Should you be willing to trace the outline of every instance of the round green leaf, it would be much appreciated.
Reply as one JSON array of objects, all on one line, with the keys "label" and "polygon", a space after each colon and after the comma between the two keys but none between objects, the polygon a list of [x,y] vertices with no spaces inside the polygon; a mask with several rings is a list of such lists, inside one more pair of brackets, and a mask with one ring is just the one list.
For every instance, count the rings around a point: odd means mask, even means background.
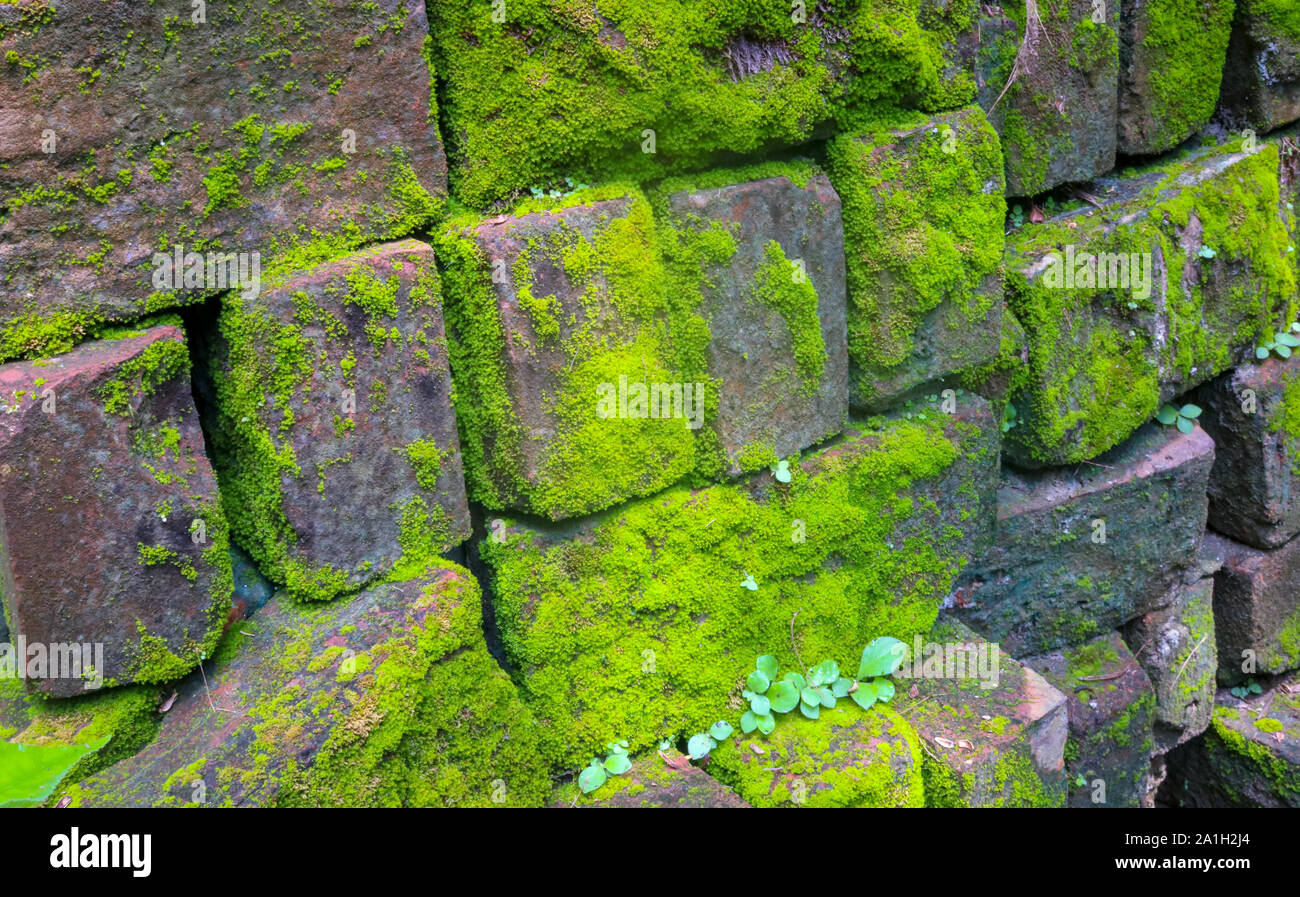
[{"label": "round green leaf", "polygon": [[896,691],[894,683],[887,679],[879,678],[872,681],[876,694],[876,699],[881,702],[889,702],[895,695]]},{"label": "round green leaf", "polygon": [[1274,350],[1281,358],[1289,358],[1291,354],[1291,348],[1285,345],[1279,345],[1275,346]]},{"label": "round green leaf", "polygon": [[709,735],[717,741],[722,741],[731,735],[733,731],[733,727],[727,721],[721,720],[714,723],[709,731]]},{"label": "round green leaf", "polygon": [[1283,332],[1276,335],[1276,342],[1292,347],[1300,347],[1300,339],[1289,333]]},{"label": "round green leaf", "polygon": [[1185,434],[1191,433],[1195,428],[1194,422],[1185,418],[1181,417],[1177,419],[1177,427],[1179,431]]},{"label": "round green leaf", "polygon": [[835,707],[836,699],[830,688],[823,686],[817,690],[820,700],[821,706],[831,710]]},{"label": "round green leaf", "polygon": [[828,659],[821,662],[810,670],[810,683],[816,686],[828,685],[836,680],[839,676],[839,669],[837,663],[833,660]]},{"label": "round green leaf", "polygon": [[886,636],[875,639],[864,648],[861,659],[857,679],[862,680],[877,676],[886,676],[892,674],[900,665],[907,650],[905,644],[895,638]]},{"label": "round green leaf", "polygon": [[597,789],[607,780],[607,774],[603,766],[599,765],[593,765],[586,768],[579,776],[578,782],[581,790],[584,794],[588,794]]},{"label": "round green leaf", "polygon": [[757,728],[758,722],[758,716],[751,710],[747,710],[742,716],[740,720],[740,726],[743,733],[748,734],[752,732]]},{"label": "round green leaf", "polygon": [[784,679],[798,690],[801,690],[808,685],[803,675],[797,672],[789,672],[785,675]]},{"label": "round green leaf", "polygon": [[816,688],[809,686],[802,689],[800,695],[802,702],[811,705],[819,705],[821,701],[819,693]]},{"label": "round green leaf", "polygon": [[819,718],[820,710],[820,705],[817,703],[811,704],[801,701],[800,705],[800,709],[804,716],[814,720]]},{"label": "round green leaf", "polygon": [[1257,359],[1267,359],[1269,356],[1269,349],[1261,346],[1256,348],[1255,355]]},{"label": "round green leaf", "polygon": [[756,669],[760,672],[770,681],[775,679],[778,671],[778,662],[776,657],[772,655],[764,655],[757,658],[756,665]]},{"label": "round green leaf", "polygon": [[612,775],[620,775],[630,770],[632,766],[631,762],[625,753],[616,753],[606,759],[604,763],[604,767],[607,772]]},{"label": "round green leaf", "polygon": [[770,700],[770,710],[780,713],[790,712],[799,702],[799,692],[791,683],[783,681],[773,684],[767,696]]},{"label": "round green leaf", "polygon": [[846,677],[840,677],[832,684],[832,693],[836,698],[847,696],[853,684],[853,680]]},{"label": "round green leaf", "polygon": [[766,692],[770,685],[770,679],[765,673],[760,670],[755,670],[746,678],[746,683],[749,689],[756,694],[762,694]]},{"label": "round green leaf", "polygon": [[771,702],[768,696],[762,695],[756,695],[750,701],[750,710],[755,714],[759,716],[765,715],[769,713],[771,709]]},{"label": "round green leaf", "polygon": [[858,688],[850,694],[850,698],[861,707],[868,710],[876,701],[877,692],[871,682],[860,682]]},{"label": "round green leaf", "polygon": [[710,754],[711,750],[716,746],[716,742],[707,734],[700,733],[692,736],[688,742],[688,752],[691,758],[695,760],[702,759]]},{"label": "round green leaf", "polygon": [[1157,413],[1156,418],[1162,425],[1170,425],[1176,422],[1177,416],[1177,412],[1172,405],[1165,404],[1161,407]]},{"label": "round green leaf", "polygon": [[1202,410],[1199,406],[1192,404],[1185,404],[1179,411],[1179,415],[1185,418],[1194,419],[1200,416]]},{"label": "round green leaf", "polygon": [[769,735],[776,727],[776,721],[774,716],[768,714],[763,716],[758,717],[758,729],[762,735]]}]

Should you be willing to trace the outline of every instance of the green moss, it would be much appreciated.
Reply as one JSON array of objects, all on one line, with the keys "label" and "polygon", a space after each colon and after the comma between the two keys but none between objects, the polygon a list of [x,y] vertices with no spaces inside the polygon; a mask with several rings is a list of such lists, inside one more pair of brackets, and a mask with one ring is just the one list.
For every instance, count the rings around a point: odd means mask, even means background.
[{"label": "green moss", "polygon": [[[455,399],[470,496],[492,509],[523,508],[555,519],[605,508],[620,500],[654,491],[682,477],[695,464],[691,430],[648,417],[606,420],[593,413],[603,384],[680,382],[702,368],[707,326],[694,313],[699,295],[674,292],[665,274],[649,203],[635,187],[583,192],[558,203],[559,210],[611,200],[621,203],[603,208],[601,219],[588,234],[533,202],[521,204],[515,215],[538,214],[517,226],[525,244],[513,269],[515,293],[530,319],[532,338],[520,333],[506,334],[498,295],[491,280],[493,265],[468,232],[479,223],[473,217],[454,220],[438,242],[444,272],[449,328],[458,335],[449,347],[457,384]],[[541,409],[529,408],[529,420],[545,419],[552,431],[533,461],[526,460],[524,425],[509,388],[505,346],[518,343],[532,356],[545,344],[562,355]],[[534,294],[533,277],[544,266],[562,271],[568,298]]]},{"label": "green moss", "polygon": [[[280,298],[277,314],[267,299],[248,302],[235,295],[226,297],[218,324],[221,339],[214,341],[213,378],[220,406],[211,434],[223,496],[234,533],[267,577],[286,586],[298,598],[324,601],[382,578],[390,571],[363,565],[351,570],[306,560],[297,549],[298,537],[284,511],[284,489],[294,480],[315,474],[318,495],[324,496],[332,466],[348,462],[358,437],[353,418],[335,414],[331,433],[339,451],[304,470],[294,446],[305,424],[297,419],[294,409],[334,397],[315,398],[322,385],[315,371],[336,369],[343,385],[356,389],[357,353],[372,353],[385,364],[401,364],[417,341],[429,342],[430,313],[440,304],[440,282],[430,258],[416,254],[395,258],[386,270],[372,261],[371,253],[363,250],[332,261],[329,277],[313,295],[299,288]],[[418,439],[402,448],[419,487],[435,494],[445,455],[432,440]],[[435,555],[453,543],[449,524],[440,508],[426,508],[419,535],[404,536],[412,543],[423,539],[420,557]],[[368,381],[369,412],[382,413],[399,398],[379,376]],[[340,316],[352,308],[359,310],[365,342],[359,342]],[[393,506],[395,529],[408,527],[409,508]],[[320,265],[298,274],[307,284]],[[289,290],[282,278],[274,289]]]},{"label": "green moss", "polygon": [[[621,508],[575,533],[553,537],[526,532],[484,542],[481,553],[493,572],[496,617],[508,655],[521,671],[525,696],[539,717],[559,734],[557,763],[580,765],[599,747],[615,739],[630,739],[634,749],[704,728],[719,718],[737,717],[743,678],[758,654],[775,653],[789,666],[792,616],[798,653],[803,659],[832,657],[848,670],[868,640],[885,633],[901,638],[928,631],[962,561],[955,546],[965,536],[951,515],[919,496],[913,483],[943,474],[968,449],[965,431],[946,439],[939,420],[924,424],[904,422],[852,438],[814,461],[794,461],[789,486],[716,486],[698,491],[677,488]],[[759,585],[753,593],[740,585],[748,573]]]},{"label": "green moss", "polygon": [[[795,22],[788,5],[754,5],[730,0],[707,8],[679,0],[654,8],[631,2],[608,3],[597,13],[528,0],[508,4],[505,22],[493,22],[493,8],[437,0],[430,10],[434,62],[446,86],[442,101],[457,193],[476,207],[568,176],[586,181],[649,177],[706,166],[724,152],[751,153],[774,143],[797,144],[810,138],[819,124],[907,103],[927,109],[948,108],[973,100],[976,90],[970,74],[949,72],[943,47],[970,24],[975,3],[961,0],[942,10],[915,0],[852,0]],[[767,61],[749,69],[730,68],[750,53]],[[647,129],[655,132],[655,152],[642,151]],[[752,49],[735,46],[742,36]],[[854,77],[838,75],[844,66]]]},{"label": "green moss", "polygon": [[[782,717],[773,733],[765,738],[754,736],[726,740],[712,753],[709,771],[756,807],[919,807],[925,803],[920,741],[910,725],[892,709],[879,704],[865,712],[851,702],[843,701],[835,709],[822,711],[818,720],[809,720],[796,713]],[[760,757],[749,748],[753,744],[766,752]]]},{"label": "green moss", "polygon": [[[870,404],[880,398],[881,381],[894,375],[914,354],[916,331],[935,308],[948,301],[958,309],[967,329],[978,329],[989,313],[997,294],[984,288],[984,280],[999,269],[1003,245],[1004,200],[1000,190],[987,190],[989,183],[1001,184],[1002,158],[995,132],[977,109],[930,120],[918,116],[905,124],[836,137],[827,145],[828,171],[843,204],[849,302],[848,333],[850,359],[861,372],[855,379],[854,403]],[[964,333],[942,336],[946,345],[961,348]],[[970,365],[983,360],[982,356],[963,359]]]},{"label": "green moss", "polygon": [[97,752],[88,755],[67,774],[60,789],[50,799],[49,804],[57,803],[63,789],[139,751],[153,739],[158,729],[157,707],[161,696],[158,689],[145,686],[126,686],[76,698],[51,700],[28,695],[18,699],[24,702],[28,725],[9,739],[17,743],[30,744],[61,743],[87,745],[109,739]]},{"label": "green moss", "polygon": [[1277,719],[1267,718],[1256,719],[1254,724],[1257,729],[1266,733],[1281,732],[1284,728],[1283,723]]},{"label": "green moss", "polygon": [[778,241],[769,240],[764,249],[765,263],[754,275],[755,284],[752,300],[779,313],[787,325],[792,336],[795,365],[802,380],[804,396],[814,396],[818,390],[828,356],[818,316],[818,296],[810,280],[796,276],[797,268],[787,259]]},{"label": "green moss", "polygon": [[1173,147],[1210,120],[1217,103],[1236,0],[1153,0],[1145,5],[1143,15],[1147,30],[1142,43],[1142,53],[1148,78],[1145,88],[1153,133],[1145,135],[1148,145],[1158,150]]},{"label": "green moss", "polygon": [[147,397],[154,394],[160,386],[182,376],[188,377],[190,366],[189,353],[183,341],[171,337],[153,342],[138,355],[118,366],[111,377],[98,387],[98,395],[107,413],[128,416],[134,411],[133,399]]}]

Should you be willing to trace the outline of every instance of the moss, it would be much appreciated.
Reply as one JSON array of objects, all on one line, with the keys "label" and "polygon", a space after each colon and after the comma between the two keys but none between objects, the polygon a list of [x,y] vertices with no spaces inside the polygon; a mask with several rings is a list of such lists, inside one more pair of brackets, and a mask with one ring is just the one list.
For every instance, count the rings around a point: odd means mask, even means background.
[{"label": "moss", "polygon": [[[481,611],[474,581],[462,572],[458,594],[451,596],[427,590],[420,603],[435,599],[446,603],[423,625],[399,633],[366,651],[367,661],[356,663],[346,680],[360,689],[355,705],[330,732],[310,768],[287,767],[277,802],[282,806],[539,806],[550,790],[549,778],[537,761],[539,733],[508,680],[486,651],[478,627]],[[293,719],[277,717],[286,711],[305,712],[290,694],[288,701],[271,700],[270,705],[256,709],[258,738],[266,740],[262,750],[274,750],[273,741]],[[288,663],[297,652],[291,644],[286,652]]]},{"label": "moss", "polygon": [[1144,86],[1153,133],[1146,134],[1146,143],[1158,150],[1173,147],[1208,121],[1216,108],[1236,0],[1150,0],[1142,11],[1147,30],[1141,44],[1148,81]]},{"label": "moss", "polygon": [[1257,729],[1266,733],[1280,732],[1284,729],[1284,725],[1280,720],[1269,718],[1262,718],[1256,720],[1254,724]]},{"label": "moss", "polygon": [[133,400],[153,395],[160,386],[182,376],[188,377],[190,366],[189,354],[184,342],[178,339],[167,338],[154,341],[138,355],[118,366],[111,377],[97,388],[97,393],[107,414],[130,416],[136,407]]},{"label": "moss", "polygon": [[[1041,463],[1070,463],[1094,457],[1122,441],[1157,412],[1166,381],[1192,386],[1231,366],[1237,347],[1251,345],[1293,314],[1297,277],[1284,252],[1289,240],[1279,215],[1275,148],[1270,146],[1205,179],[1188,182],[1208,160],[1199,156],[1154,169],[1141,202],[1121,204],[1089,218],[1077,216],[1024,230],[1013,248],[1016,259],[1007,279],[1007,301],[1029,336],[1028,381],[1012,395],[1019,424],[1006,435],[1015,457]],[[1082,253],[1135,253],[1163,261],[1167,293],[1161,301],[1159,267],[1153,262],[1153,295],[1148,301],[1117,289],[1052,285],[1045,273],[1025,273],[1069,244]],[[1202,244],[1215,252],[1212,261],[1184,248],[1183,231],[1199,226]]]},{"label": "moss", "polygon": [[787,259],[778,241],[769,240],[764,249],[765,263],[754,275],[755,285],[752,300],[779,313],[787,325],[792,336],[795,365],[803,384],[803,395],[814,396],[818,390],[828,356],[818,316],[818,296],[810,280],[796,277],[796,267]]},{"label": "moss", "polygon": [[[1216,707],[1205,743],[1206,752],[1222,783],[1258,780],[1254,786],[1257,790],[1262,784],[1292,805],[1300,798],[1300,771],[1283,757],[1276,754],[1257,739],[1247,737],[1237,729],[1231,716],[1224,712],[1227,708]],[[1272,739],[1271,735],[1264,734],[1259,737]]]},{"label": "moss", "polygon": [[[441,297],[437,271],[427,254],[396,255],[387,267],[374,261],[371,253],[363,250],[298,273],[298,283],[311,284],[313,276],[327,278],[310,293],[281,276],[274,288],[289,295],[246,302],[236,295],[226,297],[218,323],[220,335],[214,342],[212,374],[220,408],[210,432],[226,507],[235,535],[266,576],[305,600],[327,600],[380,579],[390,571],[364,565],[348,570],[306,559],[298,549],[299,535],[290,524],[284,509],[285,491],[292,482],[314,474],[322,503],[333,466],[347,463],[360,437],[352,418],[334,414],[332,434],[338,453],[304,470],[294,446],[308,424],[298,420],[295,411],[332,398],[316,398],[323,384],[316,371],[337,369],[344,386],[356,389],[357,353],[367,353],[389,366],[408,362],[415,342],[425,340]],[[416,439],[401,448],[419,488],[435,494],[445,455],[431,439]],[[421,539],[420,557],[435,556],[454,542],[442,509],[425,507],[420,534],[403,536],[412,544]],[[377,376],[369,381],[370,414],[382,413],[402,397]],[[410,509],[393,505],[394,531],[408,529]],[[362,342],[343,318],[360,323]]]},{"label": "moss", "polygon": [[[1001,190],[987,190],[990,181],[1000,185],[1003,162],[995,132],[977,109],[955,116],[911,119],[905,124],[837,137],[827,145],[828,170],[843,205],[849,303],[848,334],[850,360],[863,372],[855,378],[854,404],[877,401],[882,379],[891,376],[914,353],[916,332],[931,312],[946,301],[956,306],[967,328],[978,329],[991,310],[996,294],[984,288],[984,279],[998,271],[1001,262],[1005,206]],[[945,344],[961,343],[960,336],[943,335]],[[967,357],[967,366],[983,360],[979,357]]]},{"label": "moss", "polygon": [[[912,727],[893,710],[879,703],[866,712],[851,702],[841,701],[835,709],[822,711],[818,720],[810,720],[797,713],[781,716],[773,733],[766,737],[752,736],[727,740],[711,753],[709,771],[732,788],[754,807],[919,807],[925,803],[920,741]],[[760,756],[750,749],[751,744],[766,752]]]},{"label": "moss", "polygon": [[106,743],[75,766],[64,779],[60,789],[49,800],[50,805],[57,803],[63,789],[139,751],[153,739],[158,729],[157,707],[161,696],[158,689],[145,686],[126,686],[76,698],[53,700],[23,695],[28,725],[9,739],[17,743],[30,744],[58,743],[88,745],[108,739]]},{"label": "moss", "polygon": [[[917,481],[942,475],[970,448],[958,423],[947,439],[941,421],[899,423],[853,437],[824,456],[791,463],[792,483],[782,487],[765,475],[747,487],[724,485],[693,492],[680,487],[626,506],[571,534],[510,533],[482,544],[482,555],[493,573],[496,617],[509,658],[520,668],[524,694],[539,717],[559,734],[557,763],[581,764],[600,746],[626,737],[635,749],[706,727],[719,718],[738,714],[740,685],[757,655],[775,652],[788,666],[793,616],[798,655],[806,659],[832,657],[848,670],[868,640],[884,633],[905,639],[929,629],[961,563],[957,544],[965,536],[953,517],[918,494]],[[741,587],[746,574],[755,577],[757,592]]]},{"label": "moss", "polygon": [[[468,487],[471,497],[495,511],[514,506],[556,519],[602,509],[622,499],[652,492],[681,478],[695,464],[691,431],[647,416],[609,422],[592,413],[602,384],[680,382],[702,367],[707,328],[694,312],[699,296],[672,291],[664,271],[649,203],[638,189],[623,187],[580,192],[549,209],[534,201],[519,205],[514,216],[535,215],[516,225],[524,245],[513,268],[513,289],[532,322],[532,339],[521,333],[506,334],[499,297],[491,281],[492,265],[469,233],[479,223],[472,217],[453,220],[438,243],[444,272],[449,329],[457,335],[449,347],[457,385],[455,399]],[[543,408],[528,408],[529,420],[545,419],[550,433],[534,461],[526,461],[524,423],[511,392],[505,352],[514,343],[533,356],[546,344],[564,360],[553,367],[554,387],[547,389]],[[568,289],[564,315],[558,295],[534,296],[535,271],[547,268],[561,270]],[[608,201],[619,203],[601,207],[601,219],[588,234],[554,212]]]},{"label": "moss", "polygon": [[[649,177],[707,166],[723,153],[750,153],[776,143],[797,144],[810,138],[819,124],[905,103],[936,110],[972,101],[976,92],[971,76],[949,72],[943,47],[971,22],[974,3],[963,0],[941,9],[915,0],[861,0],[808,12],[809,22],[795,22],[788,5],[757,6],[731,0],[706,8],[679,0],[652,9],[625,1],[602,8],[600,14],[529,0],[507,4],[505,22],[494,22],[492,6],[470,6],[438,0],[430,11],[434,62],[445,85],[442,108],[453,159],[453,184],[463,200],[477,207],[571,176],[586,181]],[[752,70],[729,68],[749,53],[767,59]],[[655,152],[642,152],[647,130],[655,132]],[[845,64],[855,77],[837,74]]]}]

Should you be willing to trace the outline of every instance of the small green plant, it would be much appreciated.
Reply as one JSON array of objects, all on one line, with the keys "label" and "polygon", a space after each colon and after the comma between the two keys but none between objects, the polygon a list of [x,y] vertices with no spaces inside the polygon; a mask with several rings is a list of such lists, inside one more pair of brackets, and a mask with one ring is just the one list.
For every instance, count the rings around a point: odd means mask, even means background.
[{"label": "small green plant", "polygon": [[1262,360],[1267,359],[1271,352],[1281,358],[1289,358],[1293,349],[1300,347],[1300,338],[1294,334],[1300,333],[1300,322],[1293,322],[1287,331],[1278,332],[1270,339],[1257,346],[1255,350],[1256,359]]},{"label": "small green plant", "polygon": [[856,679],[843,676],[835,660],[827,659],[802,673],[788,670],[778,681],[778,660],[772,655],[763,655],[756,660],[754,671],[748,675],[743,696],[750,706],[740,719],[740,729],[747,734],[756,730],[765,736],[776,728],[776,714],[789,713],[797,707],[806,718],[818,719],[822,709],[834,709],[839,698],[848,697],[865,710],[878,701],[887,702],[895,695],[895,687],[888,677],[898,668],[906,651],[902,642],[889,636],[874,639],[863,651]]},{"label": "small green plant", "polygon": [[1205,259],[1212,259],[1217,256],[1217,252],[1209,246],[1202,246],[1198,251],[1198,257]]},{"label": "small green plant", "polygon": [[1011,208],[1010,213],[1011,225],[1015,228],[1021,228],[1025,222],[1024,212],[1021,206],[1017,204]]},{"label": "small green plant", "polygon": [[1240,699],[1245,699],[1251,695],[1261,694],[1263,690],[1259,683],[1252,678],[1244,684],[1231,688],[1230,693]]},{"label": "small green plant", "polygon": [[1195,427],[1195,420],[1202,412],[1201,407],[1191,404],[1184,404],[1179,409],[1170,404],[1164,404],[1158,412],[1156,418],[1161,424],[1166,425],[1176,424],[1179,431],[1183,433],[1191,433]]},{"label": "small green plant", "polygon": [[731,735],[734,730],[730,723],[720,719],[712,725],[707,733],[698,733],[688,738],[687,751],[691,760],[701,760],[707,757],[720,742]]},{"label": "small green plant", "polygon": [[741,586],[751,591],[756,591],[758,587],[756,581],[752,575],[746,572],[745,579],[741,581]]},{"label": "small green plant", "polygon": [[1017,412],[1013,403],[1007,402],[1004,412],[1001,430],[1004,434],[1008,432],[1018,424]]},{"label": "small green plant", "polygon": [[788,460],[780,460],[779,462],[771,466],[771,470],[775,479],[779,482],[784,483],[789,483],[791,479]]},{"label": "small green plant", "polygon": [[632,764],[627,754],[628,742],[624,740],[607,745],[607,756],[603,761],[593,757],[589,766],[582,771],[578,778],[579,787],[584,794],[589,794],[602,786],[610,776],[623,774],[630,770]]}]

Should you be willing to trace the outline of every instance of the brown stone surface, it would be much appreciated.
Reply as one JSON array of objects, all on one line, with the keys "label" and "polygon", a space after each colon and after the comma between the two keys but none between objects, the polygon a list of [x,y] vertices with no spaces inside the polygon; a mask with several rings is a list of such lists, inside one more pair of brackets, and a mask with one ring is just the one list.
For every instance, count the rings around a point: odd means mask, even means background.
[{"label": "brown stone surface", "polygon": [[[701,312],[708,321],[711,337],[708,353],[709,374],[720,381],[715,425],[731,474],[743,472],[740,459],[746,448],[761,448],[781,459],[838,433],[848,413],[848,364],[846,334],[844,241],[839,198],[826,177],[818,172],[801,188],[786,177],[772,177],[693,191],[680,191],[667,198],[676,226],[692,229],[721,225],[732,234],[737,251],[725,262],[707,266]],[[817,311],[826,358],[819,379],[808,380],[798,374],[791,326],[777,310],[759,303],[755,290],[770,262],[767,245],[775,239],[787,261],[801,260],[806,277],[817,294]]]},{"label": "brown stone surface", "polygon": [[[190,389],[189,358],[180,329],[161,325],[132,336],[85,344],[65,356],[0,366],[0,582],[12,637],[43,644],[103,644],[102,674],[109,683],[154,682],[181,677],[213,647],[224,626],[231,599],[231,576],[225,523]],[[53,696],[83,694],[85,683],[70,678],[48,678],[28,684]]]},{"label": "brown stone surface", "polygon": [[[256,0],[241,4],[207,3],[202,24],[190,5],[96,0],[25,0],[0,7],[0,123],[0,192],[8,198],[0,235],[0,263],[7,279],[0,300],[0,359],[63,350],[101,319],[120,320],[215,293],[212,288],[168,289],[153,283],[153,254],[175,247],[261,253],[263,270],[293,242],[333,238],[335,251],[371,240],[400,236],[430,219],[446,194],[446,164],[430,106],[430,75],[420,51],[427,32],[423,0],[342,5],[324,0]],[[355,136],[355,152],[347,152],[348,131]]]},{"label": "brown stone surface", "polygon": [[1219,660],[1218,676],[1221,683],[1233,684],[1256,674],[1277,674],[1300,667],[1300,540],[1295,540],[1277,549],[1264,552],[1209,533],[1205,538],[1224,556],[1224,565],[1215,575],[1214,611]]},{"label": "brown stone surface", "polygon": [[[238,509],[231,517],[234,531],[269,576],[305,597],[326,598],[384,577],[404,553],[434,555],[461,543],[470,533],[438,280],[432,247],[412,239],[371,248],[287,277],[253,300],[227,295],[221,321],[221,339],[214,350],[219,420],[213,441],[222,465],[223,488]],[[428,534],[413,544],[411,514],[424,514]],[[267,461],[271,475],[253,458]],[[288,530],[277,526],[281,512]]]}]

